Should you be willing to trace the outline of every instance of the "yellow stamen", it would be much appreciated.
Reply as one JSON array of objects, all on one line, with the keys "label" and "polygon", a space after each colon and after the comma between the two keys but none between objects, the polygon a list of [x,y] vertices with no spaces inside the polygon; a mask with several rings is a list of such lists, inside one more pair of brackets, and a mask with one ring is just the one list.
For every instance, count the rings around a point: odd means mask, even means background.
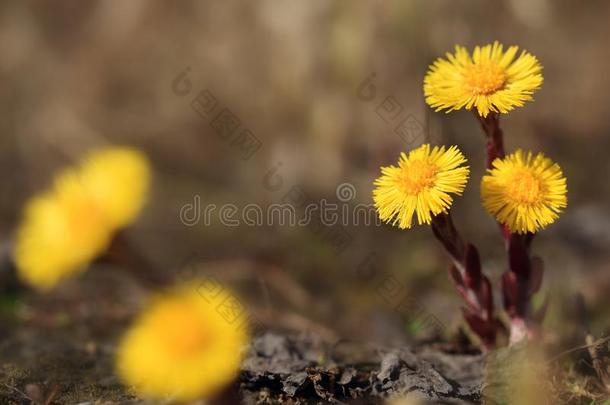
[{"label": "yellow stamen", "polygon": [[500,89],[505,85],[506,77],[504,70],[497,63],[490,61],[486,61],[484,62],[476,63],[467,65],[463,74],[464,79],[472,94],[477,95],[489,95]]},{"label": "yellow stamen", "polygon": [[516,203],[527,204],[537,204],[540,200],[542,196],[542,186],[540,180],[533,174],[529,171],[523,170],[514,174],[513,177],[509,183],[506,192],[508,197]]},{"label": "yellow stamen", "polygon": [[401,183],[405,193],[411,195],[416,195],[425,189],[433,185],[436,179],[436,175],[438,168],[434,165],[428,162],[421,160],[417,160],[412,162],[404,168],[401,178]]}]

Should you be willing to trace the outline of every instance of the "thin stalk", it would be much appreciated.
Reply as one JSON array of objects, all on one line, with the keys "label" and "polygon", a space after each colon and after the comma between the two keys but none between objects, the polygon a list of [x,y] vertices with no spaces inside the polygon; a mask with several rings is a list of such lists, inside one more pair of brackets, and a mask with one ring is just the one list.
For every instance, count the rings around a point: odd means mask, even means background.
[{"label": "thin stalk", "polygon": [[471,244],[465,243],[454,224],[449,213],[442,213],[432,218],[432,230],[435,236],[443,246],[451,258],[453,263],[450,269],[450,276],[467,306],[463,310],[464,318],[472,330],[480,337],[484,350],[490,350],[495,346],[497,334],[504,326],[495,318],[493,298],[490,281],[481,269],[480,261],[477,249]]},{"label": "thin stalk", "polygon": [[[534,234],[520,235],[511,233],[505,225],[498,223],[507,250],[509,265],[509,270],[503,274],[502,280],[503,288],[503,299],[505,308],[511,319],[510,343],[516,343],[531,335],[527,320],[530,312],[532,291],[532,259],[530,253],[530,247]],[[492,168],[495,159],[505,157],[503,134],[499,121],[499,114],[492,112],[483,118],[475,109],[474,113],[485,135],[486,141],[486,165],[488,169]]]}]

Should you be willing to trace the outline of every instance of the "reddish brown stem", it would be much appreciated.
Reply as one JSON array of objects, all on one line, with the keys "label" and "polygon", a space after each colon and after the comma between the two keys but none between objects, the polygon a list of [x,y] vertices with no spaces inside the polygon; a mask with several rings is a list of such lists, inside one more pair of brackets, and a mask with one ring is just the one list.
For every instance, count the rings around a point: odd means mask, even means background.
[{"label": "reddish brown stem", "polygon": [[[474,113],[481,126],[486,138],[486,165],[489,170],[493,167],[493,161],[497,158],[505,158],[505,152],[503,138],[503,132],[499,124],[499,114],[491,112],[485,117],[482,117],[476,110]],[[498,224],[502,235],[507,244],[510,238],[510,232],[508,228],[502,224]]]},{"label": "reddish brown stem", "polygon": [[491,112],[484,118],[475,111],[475,114],[486,136],[487,167],[491,169],[493,161],[497,158],[503,158],[505,155],[503,139],[503,133],[499,124],[499,114]]},{"label": "reddish brown stem", "polygon": [[[503,274],[502,281],[503,300],[505,308],[511,319],[511,329],[510,338],[511,342],[516,342],[532,334],[526,319],[530,318],[531,297],[539,289],[542,278],[542,261],[538,258],[532,258],[530,254],[530,247],[534,234],[521,235],[512,234],[508,228],[502,224],[498,223],[507,250],[509,265],[509,270]],[[491,112],[485,118],[475,112],[476,116],[486,137],[486,162],[488,170],[493,167],[493,161],[498,158],[504,158],[505,154],[503,138],[503,133],[499,124],[499,114]]]},{"label": "reddish brown stem", "polygon": [[504,327],[495,317],[491,283],[481,269],[479,254],[474,245],[465,243],[458,232],[449,214],[439,214],[432,219],[432,229],[435,236],[441,243],[449,254],[453,262],[450,271],[450,275],[458,291],[467,305],[463,309],[463,315],[471,329],[480,337],[485,349],[489,350],[495,346],[497,333]]},{"label": "reddish brown stem", "polygon": [[535,325],[530,322],[531,318],[541,320],[543,313],[537,315],[531,313],[531,300],[533,296],[541,287],[544,269],[542,260],[538,257],[531,255],[530,248],[533,234],[512,234],[508,243],[509,270],[503,276],[503,285],[504,305],[511,319],[511,343],[515,343],[523,339],[537,334]]}]

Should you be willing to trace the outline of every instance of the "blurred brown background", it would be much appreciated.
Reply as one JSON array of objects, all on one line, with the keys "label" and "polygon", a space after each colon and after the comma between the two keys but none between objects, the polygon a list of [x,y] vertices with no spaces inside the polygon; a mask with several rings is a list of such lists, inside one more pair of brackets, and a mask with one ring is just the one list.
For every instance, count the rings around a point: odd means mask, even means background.
[{"label": "blurred brown background", "polygon": [[[371,203],[372,183],[382,165],[394,164],[400,152],[416,147],[427,137],[438,143],[458,144],[471,160],[472,178],[464,197],[457,200],[453,213],[465,236],[480,247],[485,267],[496,283],[506,264],[496,226],[480,205],[478,183],[483,171],[483,136],[470,112],[434,113],[423,103],[422,80],[429,64],[459,43],[469,47],[498,40],[507,45],[516,44],[537,56],[543,65],[545,82],[534,101],[502,118],[508,151],[520,147],[544,152],[561,164],[568,178],[569,207],[559,220],[536,238],[535,248],[547,261],[544,293],[553,299],[547,325],[551,335],[572,329],[573,294],[584,292],[598,334],[607,330],[610,278],[610,191],[607,185],[610,102],[609,3],[601,0],[584,2],[540,0],[484,1],[246,1],[118,2],[49,1],[3,2],[0,8],[0,166],[3,174],[0,195],[0,230],[4,239],[9,238],[25,199],[49,184],[53,171],[93,148],[113,143],[143,148],[156,168],[154,193],[144,215],[128,236],[160,269],[178,274],[189,269],[219,275],[243,294],[247,306],[296,315],[279,326],[300,328],[302,317],[344,336],[386,340],[426,334],[394,308],[399,299],[411,297],[452,331],[459,325],[459,299],[446,277],[446,259],[425,225],[405,232],[389,226],[340,226],[349,241],[343,248],[309,227],[226,227],[215,216],[210,224],[183,225],[178,213],[198,195],[202,204],[269,205],[283,201],[294,185],[315,200],[336,201],[335,188],[344,182],[354,185],[357,194],[350,204]],[[229,139],[223,139],[210,122],[226,107],[262,146],[250,157]],[[206,88],[218,105],[208,118],[195,112],[190,103]],[[385,122],[377,109],[390,96],[404,108],[399,118]],[[380,295],[378,287],[392,275],[403,287],[397,296]],[[70,283],[72,288],[85,288],[89,279],[112,277],[93,271]],[[357,90],[368,77],[376,91],[369,101]],[[394,132],[403,117],[410,117],[408,137]],[[171,85],[187,69],[190,86],[181,81],[180,96]],[[264,179],[272,168],[281,181],[270,188]],[[69,286],[52,293],[58,301]]]}]

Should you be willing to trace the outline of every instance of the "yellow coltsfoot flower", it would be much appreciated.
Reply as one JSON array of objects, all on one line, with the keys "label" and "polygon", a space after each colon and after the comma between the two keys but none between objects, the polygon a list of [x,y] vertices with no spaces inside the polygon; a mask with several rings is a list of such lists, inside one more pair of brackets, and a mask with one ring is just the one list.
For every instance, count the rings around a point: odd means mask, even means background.
[{"label": "yellow coltsfoot flower", "polygon": [[464,108],[468,110],[476,108],[481,116],[485,117],[491,112],[506,113],[532,99],[532,94],[542,86],[543,78],[541,73],[542,67],[536,57],[524,51],[515,59],[518,50],[518,46],[511,46],[504,53],[503,46],[497,42],[482,47],[476,46],[472,55],[463,47],[457,46],[454,54],[446,53],[447,59],[439,58],[429,68],[424,80],[424,93],[428,104],[437,111],[446,109],[448,112]]},{"label": "yellow coltsfoot flower", "polygon": [[146,157],[138,151],[125,148],[112,148],[90,154],[80,166],[63,170],[56,176],[51,189],[27,202],[21,222],[16,230],[14,256],[18,277],[26,283],[39,290],[48,290],[64,278],[82,271],[89,263],[107,249],[114,233],[134,220],[144,205],[150,182],[150,169]]},{"label": "yellow coltsfoot flower", "polygon": [[432,148],[429,144],[425,144],[407,154],[402,152],[397,166],[381,167],[382,175],[374,181],[376,187],[373,193],[374,204],[382,221],[397,225],[402,229],[411,228],[413,216],[416,212],[419,224],[429,224],[433,216],[447,211],[452,203],[453,199],[450,193],[461,194],[465,187],[469,174],[469,168],[463,165],[466,161],[464,155],[454,146],[448,148],[436,146]]},{"label": "yellow coltsfoot flower", "polygon": [[558,214],[567,206],[567,183],[560,167],[540,153],[534,157],[531,152],[525,153],[520,149],[502,159],[496,159],[481,182],[481,192],[483,204],[487,211],[496,218],[498,222],[508,227],[512,233],[533,233],[553,222],[558,218]]},{"label": "yellow coltsfoot flower", "polygon": [[90,154],[82,166],[81,173],[82,182],[91,192],[95,198],[103,208],[112,226],[120,228],[132,223],[139,214],[148,195],[150,183],[150,166],[145,155],[133,149],[125,148],[112,148]]},{"label": "yellow coltsfoot flower", "polygon": [[142,313],[125,335],[117,349],[117,372],[125,382],[133,387],[139,395],[152,399],[166,399],[189,402],[198,399],[209,399],[233,381],[238,373],[245,347],[249,340],[248,327],[243,309],[231,293],[216,285],[211,288],[200,288],[202,284],[215,283],[210,280],[186,283],[156,298],[150,307]]}]

